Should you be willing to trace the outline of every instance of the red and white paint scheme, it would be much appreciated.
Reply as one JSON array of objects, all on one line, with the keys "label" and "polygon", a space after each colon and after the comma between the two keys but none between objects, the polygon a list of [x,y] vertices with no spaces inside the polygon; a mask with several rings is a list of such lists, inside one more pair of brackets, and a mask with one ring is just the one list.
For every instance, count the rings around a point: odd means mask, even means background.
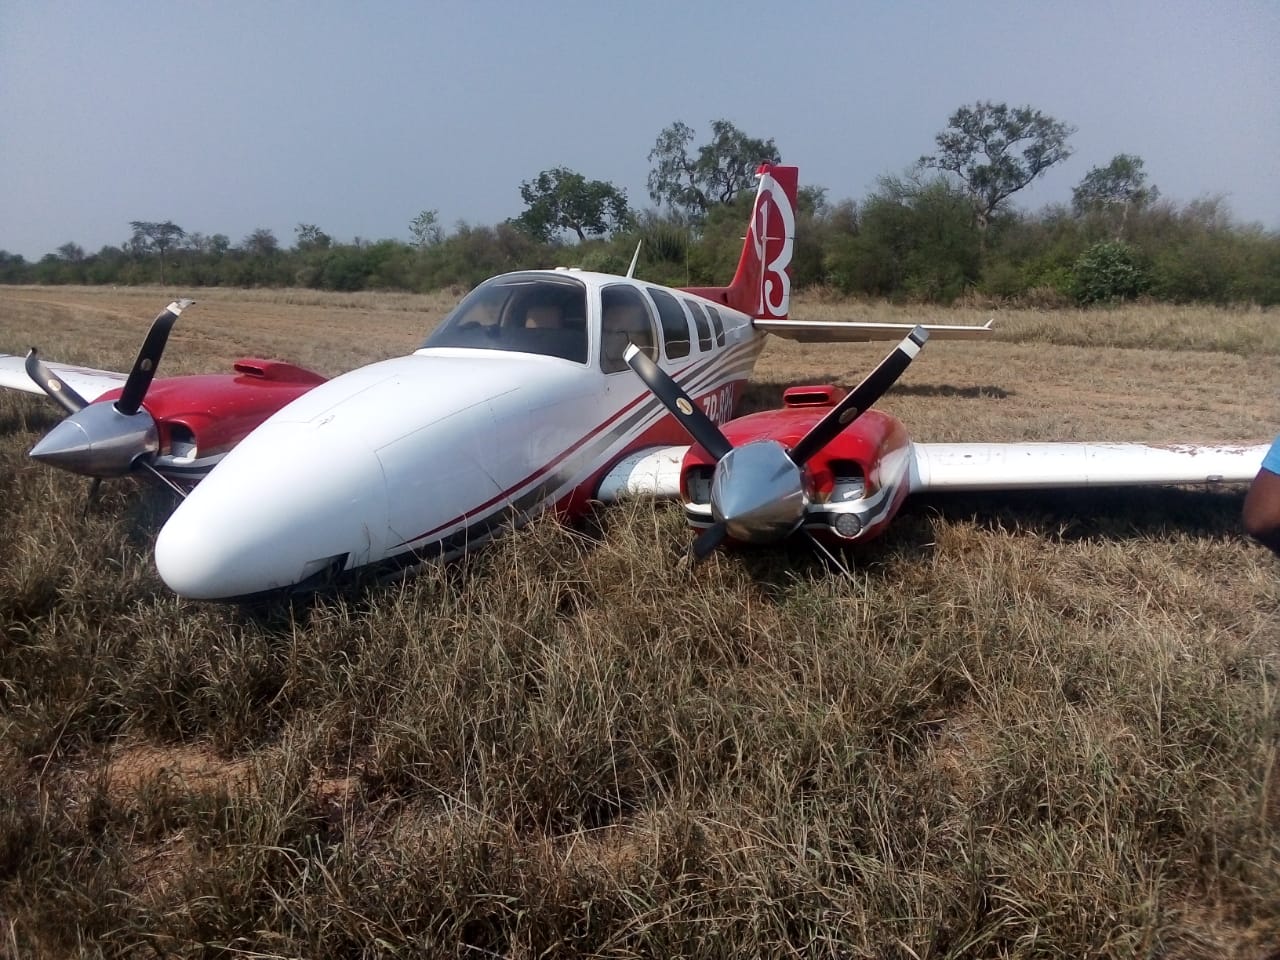
[{"label": "red and white paint scheme", "polygon": [[[990,327],[807,322],[788,319],[797,169],[765,164],[737,271],[729,286],[669,289],[625,276],[566,269],[518,272],[491,278],[467,295],[415,353],[366,366],[327,381],[305,371],[252,360],[242,379],[149,381],[160,352],[145,345],[120,401],[98,391],[103,412],[75,428],[85,433],[143,411],[156,421],[156,438],[128,423],[132,453],[111,460],[112,476],[136,463],[160,470],[220,459],[165,523],[155,547],[162,579],[179,594],[197,599],[233,599],[318,583],[360,569],[393,569],[460,552],[547,509],[573,516],[590,502],[634,494],[682,496],[704,551],[724,537],[760,543],[803,529],[847,542],[880,533],[909,491],[947,487],[977,489],[1047,482],[1057,487],[1096,482],[1185,482],[1251,479],[1266,448],[1160,450],[1132,445],[1082,448],[1078,445],[913,445],[900,422],[867,408],[898,377],[927,338],[980,338]],[[834,387],[791,388],[782,410],[732,419],[767,334],[807,341],[903,340],[881,367],[848,395]],[[0,384],[59,394],[43,366],[19,385],[12,358],[0,357]],[[242,389],[246,414],[221,433],[219,411],[235,408]],[[87,376],[116,374],[55,367],[69,391]]]},{"label": "red and white paint scheme", "polygon": [[[880,411],[868,410],[819,449],[805,465],[806,505],[799,527],[828,544],[848,544],[882,535],[910,493],[1245,482],[1254,478],[1269,445],[1150,445],[1135,443],[928,443],[912,441],[902,422]],[[783,394],[784,408],[743,416],[723,426],[723,436],[734,448],[769,439],[791,450],[845,395],[844,388],[822,385],[787,388]],[[683,460],[680,493],[691,526],[705,530],[716,522],[711,500],[716,461],[695,444]]]},{"label": "red and white paint scheme", "polygon": [[284,362],[246,357],[234,362],[233,373],[180,376],[153,380],[170,328],[191,300],[174,301],[156,318],[130,374],[59,364],[43,364],[33,347],[26,358],[0,354],[0,386],[49,395],[70,414],[30,451],[33,458],[96,480],[142,471],[148,472],[181,495],[209,472],[233,446],[276,411],[326,379],[322,375]]}]

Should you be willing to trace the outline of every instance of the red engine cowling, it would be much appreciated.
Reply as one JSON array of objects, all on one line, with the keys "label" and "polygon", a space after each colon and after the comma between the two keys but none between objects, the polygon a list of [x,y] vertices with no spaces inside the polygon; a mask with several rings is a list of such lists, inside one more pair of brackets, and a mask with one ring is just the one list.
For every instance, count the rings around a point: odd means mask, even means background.
[{"label": "red engine cowling", "polygon": [[[804,525],[814,533],[839,542],[868,539],[880,533],[899,508],[908,491],[909,434],[899,420],[888,414],[873,409],[863,414],[807,462],[804,470],[810,505]],[[783,408],[751,414],[726,423],[721,430],[734,447],[766,438],[791,448],[847,393],[843,388],[830,385],[788,387],[783,395]],[[689,520],[698,527],[711,523],[710,490],[714,462],[699,445],[692,446],[684,458],[681,476],[681,494]],[[836,525],[841,513],[858,513],[859,522]],[[874,504],[875,510],[858,509],[861,504]]]}]

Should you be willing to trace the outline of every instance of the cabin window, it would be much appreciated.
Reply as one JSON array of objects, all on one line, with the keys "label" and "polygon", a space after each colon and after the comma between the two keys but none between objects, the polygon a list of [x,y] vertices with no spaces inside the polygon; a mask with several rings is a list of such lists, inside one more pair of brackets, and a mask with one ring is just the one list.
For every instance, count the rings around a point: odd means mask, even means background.
[{"label": "cabin window", "polygon": [[508,274],[485,281],[468,294],[425,341],[422,347],[459,347],[520,352],[550,356],[585,364],[588,357],[588,337],[586,323],[586,288],[579,280],[552,274]]},{"label": "cabin window", "polygon": [[628,344],[634,343],[651,360],[657,361],[656,332],[651,311],[640,291],[631,285],[615,284],[603,288],[601,292],[601,366],[606,374],[630,369],[623,358]]},{"label": "cabin window", "polygon": [[717,346],[724,346],[726,341],[724,325],[719,311],[714,306],[707,306],[707,311],[710,316],[715,333],[715,338]]},{"label": "cabin window", "polygon": [[702,307],[698,302],[691,300],[684,300],[693,317],[698,333],[700,351],[710,350],[713,344],[711,330],[705,313]]},{"label": "cabin window", "polygon": [[691,348],[690,329],[689,319],[674,296],[658,288],[649,287],[648,291],[654,302],[658,311],[667,358],[673,360],[688,356]]}]

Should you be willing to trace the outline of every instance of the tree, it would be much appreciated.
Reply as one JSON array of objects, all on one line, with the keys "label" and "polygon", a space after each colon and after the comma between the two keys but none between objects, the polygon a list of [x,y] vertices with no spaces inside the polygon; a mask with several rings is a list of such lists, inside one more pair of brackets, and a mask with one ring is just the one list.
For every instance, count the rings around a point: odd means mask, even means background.
[{"label": "tree", "polygon": [[57,252],[60,258],[69,263],[79,263],[83,261],[85,257],[85,252],[81,246],[73,242],[69,242],[58,247]]},{"label": "tree", "polygon": [[254,256],[263,257],[268,257],[276,253],[279,247],[278,242],[272,231],[267,228],[257,228],[242,240],[241,247],[244,251]]},{"label": "tree", "polygon": [[130,225],[133,232],[129,242],[132,249],[140,254],[155,250],[158,254],[160,263],[160,283],[164,283],[165,252],[185,237],[185,231],[171,221],[157,222],[131,221]]},{"label": "tree", "polygon": [[1112,303],[1119,302],[1139,296],[1149,286],[1149,280],[1132,247],[1121,241],[1102,241],[1092,245],[1074,264],[1072,288],[1076,298],[1081,304]]},{"label": "tree", "polygon": [[753,187],[756,169],[763,162],[779,162],[780,156],[773,139],[763,140],[749,137],[729,121],[721,119],[712,123],[712,140],[690,155],[690,147],[695,137],[694,130],[678,120],[661,132],[648,156],[652,166],[647,182],[650,198],[656,203],[666,202],[692,219],[701,220],[713,205],[731,203],[738,194]]},{"label": "tree", "polygon": [[981,262],[981,239],[973,224],[966,193],[950,180],[940,177],[925,179],[913,173],[905,177],[884,176],[879,179],[878,189],[865,199],[862,211],[860,232],[851,245],[855,258],[850,274],[854,281],[850,288],[881,296],[909,296],[934,302],[951,302],[979,277]]},{"label": "tree", "polygon": [[27,264],[24,257],[19,254],[12,254],[4,250],[0,250],[0,282],[8,283],[13,282],[23,282],[27,277]]},{"label": "tree", "polygon": [[305,224],[299,223],[295,229],[296,238],[295,249],[300,252],[329,249],[331,242],[331,238],[314,224]]},{"label": "tree", "polygon": [[410,231],[413,238],[411,244],[420,249],[437,245],[444,239],[443,230],[438,221],[438,211],[434,209],[424,209],[410,222]]},{"label": "tree", "polygon": [[797,197],[797,212],[807,214],[811,216],[821,216],[827,212],[827,201],[826,196],[828,191],[826,187],[815,185],[807,185],[798,188]]},{"label": "tree", "polygon": [[1115,233],[1117,241],[1122,236],[1131,210],[1140,210],[1159,198],[1159,189],[1153,185],[1148,187],[1143,160],[1136,155],[1118,154],[1104,167],[1093,167],[1073,190],[1072,197],[1073,208],[1078,216],[1096,212],[1111,213],[1119,209],[1120,214]]},{"label": "tree", "polygon": [[586,179],[583,175],[563,167],[557,167],[540,173],[534,180],[521,182],[520,193],[528,208],[514,223],[542,242],[549,242],[559,230],[576,232],[579,242],[584,242],[589,234],[600,236],[625,227],[632,219],[624,191],[606,181]]},{"label": "tree", "polygon": [[1066,139],[1076,130],[1028,106],[1010,108],[1005,104],[980,101],[971,106],[960,107],[949,119],[948,128],[935,137],[940,153],[920,158],[921,165],[954,174],[964,185],[971,202],[976,223],[984,232],[993,215],[1010,196],[1025,187],[1051,167],[1071,155]]}]

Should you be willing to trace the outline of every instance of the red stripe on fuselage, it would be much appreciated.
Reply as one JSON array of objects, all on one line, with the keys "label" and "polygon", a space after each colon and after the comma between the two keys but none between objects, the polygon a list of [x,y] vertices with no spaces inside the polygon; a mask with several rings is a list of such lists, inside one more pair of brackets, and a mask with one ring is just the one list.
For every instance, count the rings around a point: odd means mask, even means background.
[{"label": "red stripe on fuselage", "polygon": [[[577,451],[595,439],[646,400],[658,406],[659,400],[641,387],[637,396],[612,415],[550,461],[478,506],[414,537],[406,539],[395,545],[393,550],[415,543],[465,521],[469,517],[481,514],[498,504],[512,500],[515,492],[547,475]],[[614,460],[644,446],[677,442],[688,435],[671,414],[665,414],[659,421],[640,434],[615,456]],[[757,357],[763,345],[762,341],[754,337],[744,343],[693,363],[675,374],[677,379],[692,380],[718,364],[746,357],[753,352]],[[565,504],[565,512],[569,512],[577,490],[595,483],[610,464],[605,464],[591,475],[562,500]],[[735,403],[740,393],[739,384],[745,383],[748,376],[728,382],[734,386]],[[722,385],[705,392],[703,397],[721,389]]]}]

